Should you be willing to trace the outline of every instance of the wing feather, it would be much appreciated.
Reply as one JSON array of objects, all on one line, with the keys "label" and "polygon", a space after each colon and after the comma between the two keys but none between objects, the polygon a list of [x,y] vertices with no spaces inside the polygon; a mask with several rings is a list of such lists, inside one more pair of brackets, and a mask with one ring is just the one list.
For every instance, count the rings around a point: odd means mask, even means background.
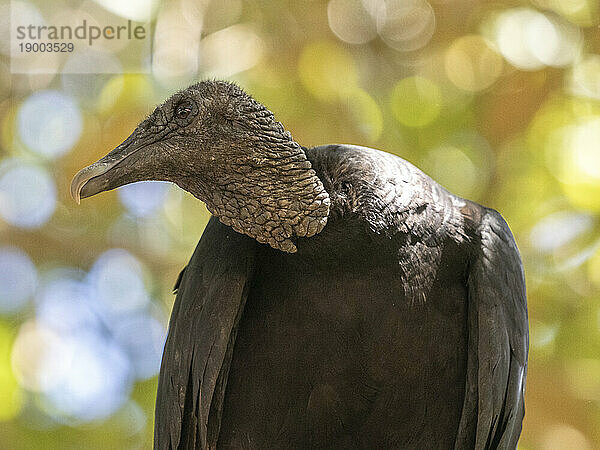
[{"label": "wing feather", "polygon": [[177,295],[172,313],[160,372],[156,406],[154,450],[215,448],[219,432],[223,399],[238,324],[248,293],[248,287],[252,277],[255,245],[253,240],[232,230],[212,217],[188,265],[181,274],[176,285]]},{"label": "wing feather", "polygon": [[469,351],[464,405],[455,448],[496,449],[515,449],[520,434],[524,412],[524,395],[528,348],[528,330],[525,283],[522,265],[518,250],[508,226],[499,214],[492,210],[486,210],[482,217],[478,230],[479,245],[471,263],[468,277],[469,307]]}]

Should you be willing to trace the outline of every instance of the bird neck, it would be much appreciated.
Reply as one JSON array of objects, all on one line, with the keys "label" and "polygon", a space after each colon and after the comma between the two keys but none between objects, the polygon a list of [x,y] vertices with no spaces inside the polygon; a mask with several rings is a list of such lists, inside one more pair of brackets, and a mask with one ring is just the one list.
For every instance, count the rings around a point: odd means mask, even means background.
[{"label": "bird neck", "polygon": [[299,237],[310,237],[320,232],[326,224],[329,212],[329,197],[320,180],[316,175],[301,146],[291,139],[289,133],[282,136],[268,134],[253,141],[253,145],[244,151],[244,156],[236,161],[231,161],[218,173],[214,174],[209,195],[201,196],[210,212],[219,218],[222,223],[231,227],[236,231],[247,235],[278,250],[290,253],[296,252],[295,240]]}]

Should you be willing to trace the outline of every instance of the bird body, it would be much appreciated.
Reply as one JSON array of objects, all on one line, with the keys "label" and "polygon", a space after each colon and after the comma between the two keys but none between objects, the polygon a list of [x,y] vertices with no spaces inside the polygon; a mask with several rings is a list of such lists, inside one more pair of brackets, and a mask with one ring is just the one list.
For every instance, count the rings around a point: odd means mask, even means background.
[{"label": "bird body", "polygon": [[[228,171],[225,162],[211,166],[212,177],[189,175],[177,178],[161,168],[161,179],[170,179],[205,201],[214,214],[187,266],[180,276],[160,373],[155,422],[155,449],[387,448],[410,449],[515,448],[521,429],[528,343],[524,279],[519,254],[508,226],[497,212],[451,194],[411,164],[385,152],[349,145],[333,145],[311,148],[301,147],[256,103],[238,109],[252,115],[252,124],[243,124],[234,144],[242,147],[252,140],[252,150],[243,150],[251,158]],[[116,154],[84,171],[74,179],[75,195],[88,196],[132,181],[123,166],[119,147]],[[200,88],[203,98],[213,89],[243,95],[226,85]],[[216,128],[227,134],[228,121]],[[116,176],[104,179],[117,166]],[[262,145],[269,151],[255,154]]]},{"label": "bird body", "polygon": [[[419,266],[408,267],[413,250],[409,235],[393,229],[394,223],[385,224],[387,218],[369,215],[371,209],[359,202],[384,198],[389,185],[377,181],[381,171],[365,165],[365,153],[393,164],[385,170],[401,185],[402,168],[407,176],[424,176],[406,163],[370,149],[345,146],[329,146],[308,150],[308,157],[332,199],[331,210],[338,213],[318,235],[297,243],[298,253],[286,254],[267,247],[258,248],[253,278],[237,336],[225,398],[220,444],[227,448],[241,448],[245,442],[252,448],[264,448],[274,444],[282,448],[430,448],[433,441],[440,448],[452,448],[460,418],[460,408],[464,395],[466,360],[466,290],[463,282],[466,271],[467,247],[460,249],[454,239],[463,242],[464,236],[452,236],[447,230],[427,229],[432,238],[445,242],[450,252],[442,262],[443,247]],[[427,196],[405,195],[406,204],[387,205],[391,209],[418,209],[425,217],[442,212],[427,209],[440,206]],[[419,297],[415,292],[421,282],[427,285],[428,292]],[[442,268],[434,273],[425,264],[435,261]],[[399,187],[423,195],[414,184]],[[459,257],[463,264],[448,264]],[[393,196],[391,201],[399,202],[402,197]],[[437,408],[426,408],[430,404],[437,404]],[[385,216],[383,208],[376,211]]]}]

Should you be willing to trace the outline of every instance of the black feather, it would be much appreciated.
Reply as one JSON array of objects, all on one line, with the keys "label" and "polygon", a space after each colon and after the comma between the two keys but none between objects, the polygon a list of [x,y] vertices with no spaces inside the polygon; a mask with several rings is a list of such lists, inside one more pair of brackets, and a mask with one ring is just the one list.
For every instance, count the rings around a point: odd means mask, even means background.
[{"label": "black feather", "polygon": [[161,369],[156,412],[155,449],[274,448],[396,448],[515,449],[521,428],[528,347],[526,297],[521,261],[509,228],[497,212],[454,196],[406,161],[385,153],[361,147],[334,145],[303,150],[332,201],[326,227],[312,238],[296,238],[297,253],[291,254],[260,244],[211,218],[193,257],[175,285],[177,294]]}]

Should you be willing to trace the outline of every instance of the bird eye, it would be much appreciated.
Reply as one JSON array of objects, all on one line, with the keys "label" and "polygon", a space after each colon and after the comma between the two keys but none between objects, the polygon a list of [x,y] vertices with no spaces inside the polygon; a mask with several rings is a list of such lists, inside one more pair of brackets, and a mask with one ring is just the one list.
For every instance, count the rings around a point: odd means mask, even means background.
[{"label": "bird eye", "polygon": [[192,110],[192,108],[191,104],[190,104],[186,102],[186,103],[179,104],[176,108],[175,114],[177,118],[181,119],[185,119],[188,117]]}]

